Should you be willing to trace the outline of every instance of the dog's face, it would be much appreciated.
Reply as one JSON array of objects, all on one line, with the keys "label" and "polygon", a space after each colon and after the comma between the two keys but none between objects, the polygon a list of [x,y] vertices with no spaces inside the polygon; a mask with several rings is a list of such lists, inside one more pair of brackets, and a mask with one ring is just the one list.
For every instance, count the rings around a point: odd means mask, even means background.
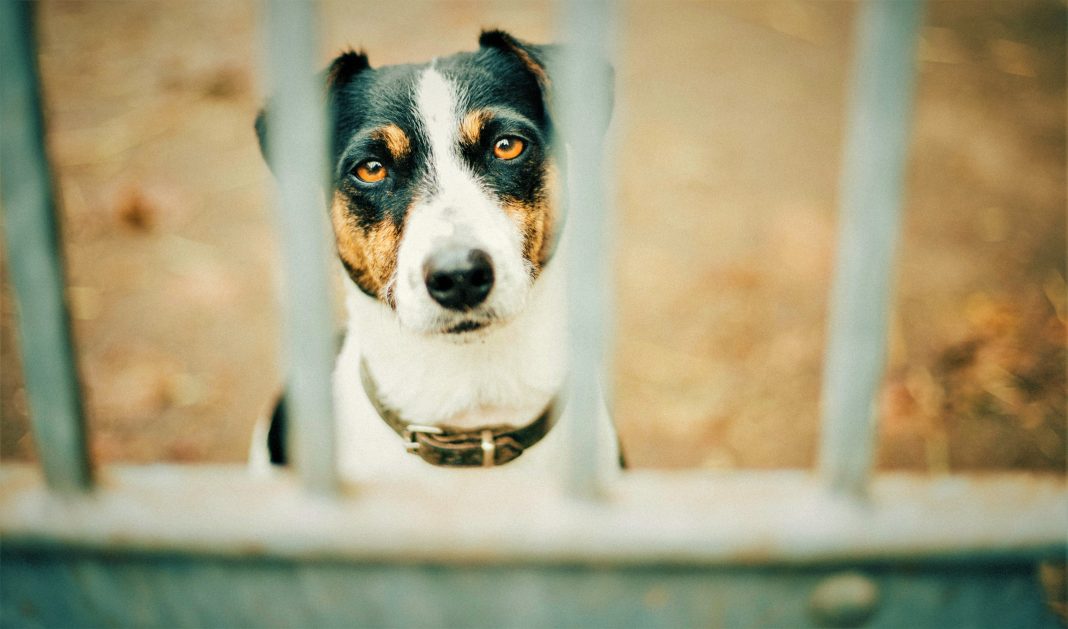
[{"label": "dog's face", "polygon": [[552,151],[553,126],[548,106],[549,77],[542,59],[546,49],[525,44],[502,32],[486,32],[480,39],[480,50],[435,60],[429,64],[371,68],[363,54],[345,53],[333,62],[326,75],[332,127],[333,186],[330,213],[339,256],[351,280],[360,290],[393,309],[403,327],[423,333],[458,337],[511,319],[521,311],[542,268],[551,258],[562,219],[556,195],[557,168]]}]

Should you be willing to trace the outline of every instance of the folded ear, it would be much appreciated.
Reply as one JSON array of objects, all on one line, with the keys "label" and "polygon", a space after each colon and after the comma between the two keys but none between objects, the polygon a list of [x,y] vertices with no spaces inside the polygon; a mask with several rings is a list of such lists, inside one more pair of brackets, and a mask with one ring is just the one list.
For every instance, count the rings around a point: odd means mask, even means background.
[{"label": "folded ear", "polygon": [[354,51],[350,49],[343,52],[332,61],[330,65],[323,74],[326,86],[331,93],[351,82],[355,76],[361,72],[370,68],[367,56],[363,51]]},{"label": "folded ear", "polygon": [[[329,119],[331,123],[336,116],[335,107],[335,96],[338,91],[348,84],[361,72],[370,68],[366,53],[349,50],[343,52],[331,62],[327,69],[320,73],[320,79],[325,89],[325,94],[327,99]],[[270,99],[258,113],[254,124],[261,153],[270,166],[269,154],[267,147],[267,124],[268,112],[271,108]]]},{"label": "folded ear", "polygon": [[519,59],[530,73],[536,78],[544,93],[550,89],[551,84],[546,63],[543,57],[547,46],[539,46],[520,41],[505,31],[499,30],[488,30],[481,33],[479,39],[480,47],[497,49],[512,55]]},{"label": "folded ear", "polygon": [[[537,45],[524,42],[501,30],[490,30],[481,32],[479,43],[482,48],[493,48],[515,56],[536,79],[541,88],[546,109],[554,121],[558,119],[554,106],[554,77],[559,76],[562,65],[571,49],[566,45]],[[607,60],[600,57],[597,61],[597,70],[591,80],[599,82],[606,87],[609,97],[602,117],[601,134],[605,132],[610,118],[614,91],[614,70]]]}]

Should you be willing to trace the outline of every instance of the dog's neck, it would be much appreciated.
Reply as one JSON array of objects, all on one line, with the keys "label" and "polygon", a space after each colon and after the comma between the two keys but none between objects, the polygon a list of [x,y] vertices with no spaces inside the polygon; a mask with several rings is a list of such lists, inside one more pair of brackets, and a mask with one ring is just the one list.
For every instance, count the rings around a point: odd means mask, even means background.
[{"label": "dog's neck", "polygon": [[[562,261],[558,259],[545,268],[530,293],[529,302],[518,317],[501,325],[453,338],[429,336],[401,328],[394,312],[385,305],[353,289],[348,296],[349,319],[344,360],[364,360],[376,384],[380,400],[410,423],[445,424],[466,428],[503,423],[521,425],[537,418],[563,385],[566,366],[566,326]],[[358,380],[346,386],[360,387]]]}]

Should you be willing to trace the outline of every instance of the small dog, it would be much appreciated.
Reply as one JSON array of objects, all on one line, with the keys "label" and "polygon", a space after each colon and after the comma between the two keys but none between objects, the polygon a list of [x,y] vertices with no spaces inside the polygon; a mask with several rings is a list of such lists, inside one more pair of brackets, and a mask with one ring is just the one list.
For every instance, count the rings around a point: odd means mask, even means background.
[{"label": "small dog", "polygon": [[[348,327],[334,375],[339,465],[342,476],[360,480],[411,475],[454,474],[463,467],[497,468],[500,473],[548,474],[564,464],[567,421],[595,421],[601,442],[599,466],[619,468],[618,442],[606,410],[598,417],[569,417],[561,411],[566,362],[566,331],[562,256],[556,255],[563,231],[561,142],[565,137],[553,116],[551,66],[559,48],[527,44],[502,31],[482,32],[478,50],[436,59],[428,64],[371,68],[364,53],[346,52],[335,59],[325,73],[332,145],[333,184],[329,209],[338,255],[347,277]],[[268,429],[261,425],[253,450],[254,464],[286,463],[284,405],[278,405]],[[262,111],[256,123],[262,149],[265,123]]]}]

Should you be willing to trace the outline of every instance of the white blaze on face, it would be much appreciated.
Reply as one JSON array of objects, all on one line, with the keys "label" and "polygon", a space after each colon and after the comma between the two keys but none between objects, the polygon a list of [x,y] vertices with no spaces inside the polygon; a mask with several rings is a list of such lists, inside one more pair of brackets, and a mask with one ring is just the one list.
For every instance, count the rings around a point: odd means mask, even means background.
[{"label": "white blaze on face", "polygon": [[[523,256],[523,237],[518,227],[505,213],[495,195],[480,184],[475,175],[462,161],[459,150],[459,130],[463,112],[459,111],[457,87],[432,66],[420,76],[416,92],[416,111],[429,142],[428,196],[412,208],[407,219],[399,250],[395,291],[397,312],[403,326],[416,331],[438,332],[467,320],[510,319],[522,309],[531,285],[528,263]],[[495,279],[493,287],[485,302],[469,312],[450,311],[437,304],[429,295],[423,277],[424,263],[432,253],[440,249],[455,247],[482,249],[492,260]]]}]

